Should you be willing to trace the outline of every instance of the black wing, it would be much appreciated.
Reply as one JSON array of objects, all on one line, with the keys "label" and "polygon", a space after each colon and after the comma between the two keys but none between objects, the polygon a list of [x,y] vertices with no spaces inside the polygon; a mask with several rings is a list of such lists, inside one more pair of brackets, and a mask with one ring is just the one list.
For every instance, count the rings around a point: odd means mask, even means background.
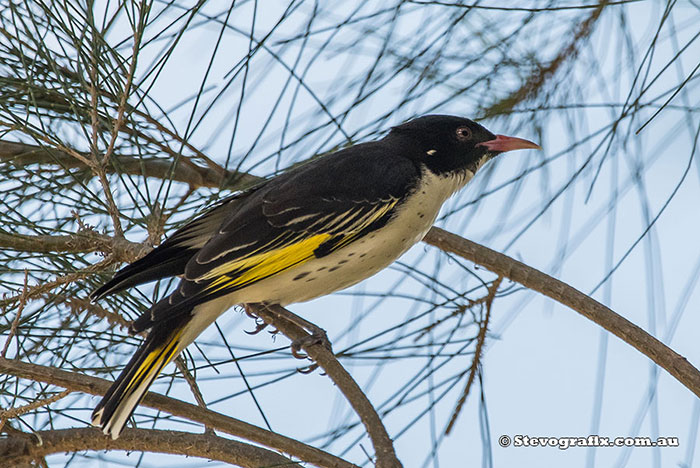
[{"label": "black wing", "polygon": [[143,257],[119,270],[112,279],[97,289],[90,293],[89,297],[94,301],[137,285],[168,277],[180,275],[184,273],[186,265],[190,260],[220,228],[229,214],[234,211],[239,203],[261,186],[256,186],[246,191],[235,194],[223,200],[198,217],[179,229],[153,250]]},{"label": "black wing", "polygon": [[355,146],[316,160],[273,179],[260,190],[248,197],[235,212],[230,213],[216,234],[209,239],[187,263],[183,279],[175,292],[155,305],[151,311],[133,323],[136,331],[148,328],[155,322],[190,310],[196,305],[250,285],[316,257],[321,257],[364,236],[387,222],[393,215],[397,206],[418,180],[418,169],[414,163],[398,154],[382,140]]}]

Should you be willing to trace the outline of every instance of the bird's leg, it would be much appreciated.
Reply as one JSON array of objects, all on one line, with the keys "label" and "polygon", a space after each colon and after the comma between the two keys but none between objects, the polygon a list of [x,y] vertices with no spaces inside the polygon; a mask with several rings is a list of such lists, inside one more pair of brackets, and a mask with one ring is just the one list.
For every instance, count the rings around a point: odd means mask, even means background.
[{"label": "bird's leg", "polygon": [[[306,320],[294,314],[278,304],[257,303],[243,304],[247,314],[253,317],[263,318],[271,324],[276,325],[274,320],[282,320],[295,325],[303,329],[309,333],[302,337],[292,340],[291,349],[292,355],[298,359],[306,359],[308,356],[299,352],[303,347],[318,344],[322,345],[332,353],[332,347],[325,330]],[[310,373],[318,368],[318,364],[314,363],[306,367],[297,370],[302,373]],[[264,313],[261,317],[260,312]]]},{"label": "bird's leg", "polygon": [[[305,359],[307,356],[299,352],[305,346],[320,344],[332,352],[332,347],[325,330],[291,312],[277,304],[257,303],[259,304],[248,304],[244,305],[246,311],[249,315],[259,317],[257,312],[263,309],[277,319],[285,320],[298,326],[310,333],[310,334],[298,339],[293,340],[291,346],[292,355],[299,359]],[[312,365],[310,371],[317,366]]]}]

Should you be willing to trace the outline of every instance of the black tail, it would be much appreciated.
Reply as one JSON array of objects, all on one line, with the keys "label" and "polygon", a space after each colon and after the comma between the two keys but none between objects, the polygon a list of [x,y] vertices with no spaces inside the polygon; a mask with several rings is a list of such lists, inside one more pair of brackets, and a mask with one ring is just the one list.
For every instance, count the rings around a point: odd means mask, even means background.
[{"label": "black tail", "polygon": [[92,424],[101,427],[104,433],[116,439],[119,435],[126,422],[146,393],[155,378],[165,366],[175,358],[181,349],[182,337],[191,316],[185,314],[181,320],[162,322],[152,329],[147,338],[119,376],[96,407],[92,416]]}]

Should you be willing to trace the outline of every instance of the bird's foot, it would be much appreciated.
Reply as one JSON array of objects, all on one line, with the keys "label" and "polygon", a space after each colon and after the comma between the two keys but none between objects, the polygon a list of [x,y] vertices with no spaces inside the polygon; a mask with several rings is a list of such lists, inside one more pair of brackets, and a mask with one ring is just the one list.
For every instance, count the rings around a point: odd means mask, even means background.
[{"label": "bird's foot", "polygon": [[[255,329],[250,331],[244,330],[245,333],[251,335],[255,335],[267,328],[270,325],[264,321],[254,313],[252,307],[247,304],[243,304],[243,308],[246,314],[247,315],[255,320]],[[269,332],[274,335],[280,332],[278,331],[280,330],[274,329]]]},{"label": "bird's foot", "polygon": [[[324,347],[332,353],[332,346],[325,330],[309,323],[304,328],[308,330],[310,334],[298,339],[292,341],[291,348],[291,352],[294,357],[298,359],[305,359],[309,356],[301,351],[303,347],[315,345],[320,345]],[[320,366],[315,362],[307,366],[298,368],[297,371],[304,374],[310,374]]]},{"label": "bird's foot", "polygon": [[[294,357],[298,359],[307,359],[308,355],[302,352],[302,349],[309,346],[320,345],[324,347],[332,353],[332,346],[325,330],[287,310],[279,305],[271,304],[265,304],[265,309],[280,319],[286,320],[306,330],[310,334],[292,341],[291,348],[291,352]],[[306,367],[298,369],[301,373],[310,373],[319,366],[315,363]]]},{"label": "bird's foot", "polygon": [[321,345],[332,352],[332,346],[325,330],[319,327],[314,326],[313,328],[309,330],[311,334],[305,336],[301,338],[292,341],[291,350],[293,356],[298,359],[304,359],[308,357],[307,355],[301,352],[302,348],[313,345]]},{"label": "bird's foot", "polygon": [[[315,327],[315,329],[311,330],[311,334],[299,339],[292,341],[292,356],[298,359],[305,359],[309,356],[301,352],[301,349],[306,346],[320,345],[322,346],[332,353],[333,352],[333,348],[326,332],[323,328]],[[318,364],[314,363],[304,367],[298,367],[297,371],[303,374],[309,374],[318,369]]]}]

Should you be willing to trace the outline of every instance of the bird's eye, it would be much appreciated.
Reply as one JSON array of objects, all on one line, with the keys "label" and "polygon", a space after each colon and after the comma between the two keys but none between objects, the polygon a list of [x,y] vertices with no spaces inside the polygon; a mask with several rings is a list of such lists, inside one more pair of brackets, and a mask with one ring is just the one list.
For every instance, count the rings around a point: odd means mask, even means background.
[{"label": "bird's eye", "polygon": [[459,127],[456,131],[457,138],[462,141],[466,141],[471,139],[472,135],[472,134],[471,130],[467,127]]}]

